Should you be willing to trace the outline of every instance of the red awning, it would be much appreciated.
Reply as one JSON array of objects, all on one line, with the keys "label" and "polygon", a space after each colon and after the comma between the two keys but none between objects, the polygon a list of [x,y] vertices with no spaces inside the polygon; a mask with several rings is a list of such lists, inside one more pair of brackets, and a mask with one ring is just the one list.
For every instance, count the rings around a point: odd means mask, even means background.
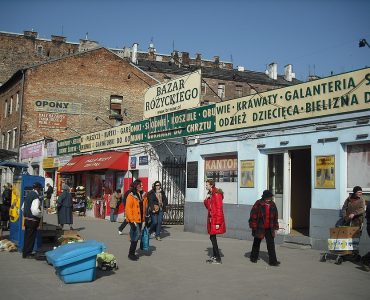
[{"label": "red awning", "polygon": [[99,153],[88,155],[84,155],[75,157],[63,167],[60,170],[61,173],[72,172],[82,172],[87,171],[104,169],[123,170],[128,170],[128,162],[129,154],[126,152],[119,152],[111,151],[109,152]]}]

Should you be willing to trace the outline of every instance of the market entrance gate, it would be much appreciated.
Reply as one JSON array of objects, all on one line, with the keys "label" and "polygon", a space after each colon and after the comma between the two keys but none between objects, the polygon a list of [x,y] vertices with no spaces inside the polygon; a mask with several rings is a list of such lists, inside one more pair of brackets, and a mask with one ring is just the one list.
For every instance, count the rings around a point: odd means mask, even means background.
[{"label": "market entrance gate", "polygon": [[176,224],[184,224],[184,208],[185,200],[186,178],[186,158],[178,158],[174,158],[168,159],[162,163],[162,184],[165,193],[168,199],[168,203],[167,210],[164,214],[163,219],[163,224],[171,225]]}]

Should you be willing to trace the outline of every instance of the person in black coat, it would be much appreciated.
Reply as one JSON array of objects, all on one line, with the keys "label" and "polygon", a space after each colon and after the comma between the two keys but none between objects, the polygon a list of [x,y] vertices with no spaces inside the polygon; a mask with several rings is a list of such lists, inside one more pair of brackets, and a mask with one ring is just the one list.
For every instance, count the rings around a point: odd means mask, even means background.
[{"label": "person in black coat", "polygon": [[68,224],[70,225],[70,229],[73,230],[72,226],[73,222],[73,218],[72,211],[73,205],[72,196],[69,190],[70,190],[69,186],[63,183],[62,188],[63,192],[62,193],[58,198],[57,202],[58,220],[58,225],[59,223],[63,229],[64,224]]},{"label": "person in black coat", "polygon": [[[370,237],[370,201],[368,201],[366,208],[366,212],[365,214],[367,222],[367,226],[366,227],[368,236]],[[370,252],[367,253],[367,254],[362,257],[362,261],[365,266],[370,267]]]},{"label": "person in black coat", "polygon": [[160,235],[163,217],[163,213],[165,212],[168,201],[166,195],[162,189],[160,181],[155,181],[152,186],[152,190],[148,192],[149,207],[148,210],[151,216],[151,221],[152,223],[149,230],[150,233],[154,233],[157,240],[161,240]]},{"label": "person in black coat", "polygon": [[2,230],[7,230],[8,228],[8,223],[10,218],[9,216],[9,212],[11,204],[12,186],[9,182],[7,185],[4,185],[4,189],[2,195],[2,202],[0,206],[0,217],[1,223],[0,225]]}]

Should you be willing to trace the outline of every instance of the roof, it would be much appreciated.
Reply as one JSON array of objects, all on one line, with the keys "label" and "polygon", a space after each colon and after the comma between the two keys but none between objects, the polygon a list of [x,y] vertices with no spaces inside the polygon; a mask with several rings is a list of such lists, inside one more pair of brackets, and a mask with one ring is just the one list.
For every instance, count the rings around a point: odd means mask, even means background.
[{"label": "roof", "polygon": [[24,163],[8,161],[2,161],[4,162],[0,162],[0,167],[4,167],[19,168],[28,168],[28,164]]},{"label": "roof", "polygon": [[290,82],[285,80],[284,76],[278,75],[277,80],[269,78],[269,76],[262,72],[249,71],[245,71],[231,70],[219,68],[205,67],[201,67],[193,65],[187,66],[183,66],[179,67],[174,63],[153,61],[138,59],[138,67],[143,70],[149,72],[167,73],[179,75],[183,75],[196,70],[201,69],[203,78],[210,78],[228,81],[245,82],[251,83],[272,85],[289,86],[301,83],[301,81],[294,79]]}]

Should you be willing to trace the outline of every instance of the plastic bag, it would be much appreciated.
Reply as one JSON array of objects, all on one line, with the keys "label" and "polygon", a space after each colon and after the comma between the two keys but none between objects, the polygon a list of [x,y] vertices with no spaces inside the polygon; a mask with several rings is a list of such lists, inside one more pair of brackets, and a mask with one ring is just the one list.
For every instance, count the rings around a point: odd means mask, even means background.
[{"label": "plastic bag", "polygon": [[149,249],[149,229],[145,226],[143,230],[142,229],[142,234],[140,244],[140,249],[145,250],[143,251],[148,251]]}]

